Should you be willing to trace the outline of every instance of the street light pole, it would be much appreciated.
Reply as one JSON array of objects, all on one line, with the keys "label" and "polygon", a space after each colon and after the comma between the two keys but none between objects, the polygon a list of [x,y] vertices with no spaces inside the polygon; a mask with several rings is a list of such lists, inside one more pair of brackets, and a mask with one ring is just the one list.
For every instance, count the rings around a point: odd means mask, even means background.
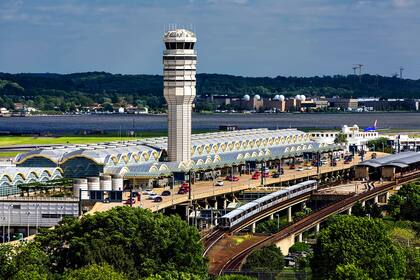
[{"label": "street light pole", "polygon": [[13,206],[13,204],[11,204],[9,205],[8,214],[8,242],[10,242],[10,219],[11,213],[10,214],[11,210],[11,209]]},{"label": "street light pole", "polygon": [[29,211],[27,211],[26,215],[27,213],[27,239],[29,237],[30,233],[29,218],[31,212]]}]

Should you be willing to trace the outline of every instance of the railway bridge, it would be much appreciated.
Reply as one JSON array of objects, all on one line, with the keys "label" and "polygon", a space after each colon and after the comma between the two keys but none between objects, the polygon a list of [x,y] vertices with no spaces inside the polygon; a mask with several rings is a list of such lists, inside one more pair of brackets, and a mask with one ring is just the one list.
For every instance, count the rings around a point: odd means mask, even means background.
[{"label": "railway bridge", "polygon": [[[393,181],[385,182],[377,182],[374,187],[364,193],[351,195],[337,202],[331,204],[293,223],[274,234],[257,239],[253,242],[249,243],[246,247],[237,252],[218,260],[218,262],[210,262],[210,271],[211,273],[220,275],[230,271],[240,270],[243,263],[246,258],[253,250],[274,244],[282,249],[283,254],[287,254],[289,248],[294,244],[295,240],[302,241],[302,234],[306,231],[313,229],[317,232],[320,230],[320,224],[329,217],[335,214],[344,213],[351,214],[351,210],[354,204],[359,201],[363,204],[367,201],[372,200],[379,203],[382,197],[382,202],[386,202],[389,192],[402,184],[417,180],[420,176],[420,170],[398,178]],[[212,234],[208,234],[204,241],[206,248],[206,252],[210,260],[214,260],[212,247],[222,240],[226,235],[230,235],[234,233],[235,229],[224,232],[220,230],[215,230]],[[250,217],[249,220],[244,221],[244,225],[249,224],[257,219],[257,217]],[[273,209],[268,209],[263,212],[269,212]],[[266,214],[260,214],[261,217]]]}]

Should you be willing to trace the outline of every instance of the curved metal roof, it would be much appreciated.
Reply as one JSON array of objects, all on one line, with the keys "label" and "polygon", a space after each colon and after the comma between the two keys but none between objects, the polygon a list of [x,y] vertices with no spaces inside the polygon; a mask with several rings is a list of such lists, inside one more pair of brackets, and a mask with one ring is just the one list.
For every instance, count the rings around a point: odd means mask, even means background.
[{"label": "curved metal roof", "polygon": [[412,164],[420,162],[420,153],[416,152],[404,152],[396,154],[395,154],[382,157],[374,159],[367,160],[362,162],[357,165],[362,166],[367,166],[376,168],[384,166],[393,166],[401,168],[405,168]]}]

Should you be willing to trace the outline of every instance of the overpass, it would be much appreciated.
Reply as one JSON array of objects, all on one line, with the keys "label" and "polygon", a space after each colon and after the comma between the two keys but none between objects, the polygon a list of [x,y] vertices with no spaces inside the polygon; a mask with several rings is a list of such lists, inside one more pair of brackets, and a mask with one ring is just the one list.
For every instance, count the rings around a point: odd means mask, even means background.
[{"label": "overpass", "polygon": [[[278,178],[264,178],[263,186],[259,180],[251,180],[252,174],[243,174],[239,176],[239,181],[234,182],[224,181],[224,186],[214,186],[214,181],[198,181],[192,184],[191,198],[188,194],[177,194],[178,188],[171,189],[171,196],[162,197],[163,201],[159,203],[155,203],[150,200],[142,199],[142,201],[136,201],[133,206],[149,209],[154,212],[163,210],[174,206],[181,205],[188,207],[193,203],[199,201],[205,201],[208,199],[215,201],[215,197],[224,197],[229,194],[237,193],[241,191],[258,188],[262,186],[273,187],[289,186],[309,179],[316,179],[326,183],[330,181],[349,176],[353,166],[360,162],[359,157],[355,157],[351,163],[345,164],[341,161],[335,166],[321,166],[318,171],[316,168],[300,171],[296,169],[292,170],[285,168],[284,173]],[[105,211],[117,206],[122,206],[124,203],[108,203],[96,202],[94,206],[87,212],[91,214],[102,211]],[[164,190],[169,188],[158,187],[153,189],[156,193],[160,194]],[[214,203],[214,208],[218,208],[217,202]],[[386,154],[378,153],[378,157]],[[370,157],[370,152],[368,152],[366,157]],[[127,194],[124,198],[128,198]]]},{"label": "overpass", "polygon": [[[221,275],[225,272],[239,270],[247,256],[254,250],[270,245],[275,244],[282,249],[283,252],[287,252],[289,247],[294,244],[296,235],[299,239],[297,240],[302,241],[302,233],[313,228],[315,228],[316,233],[320,228],[319,226],[322,221],[335,214],[345,212],[351,215],[351,209],[354,204],[359,201],[363,203],[368,200],[373,199],[376,201],[380,195],[386,194],[400,184],[407,183],[416,180],[420,177],[420,171],[417,171],[399,178],[392,182],[388,182],[382,183],[374,188],[359,195],[350,196],[340,201],[327,206],[296,222],[286,227],[274,234],[261,238],[250,244],[245,248],[224,260],[221,267],[212,267],[212,263],[210,263],[210,268],[211,272]],[[205,245],[215,245],[215,243],[206,242]],[[206,248],[206,253],[210,253],[211,248]],[[218,240],[222,239],[225,233],[224,232]]]}]

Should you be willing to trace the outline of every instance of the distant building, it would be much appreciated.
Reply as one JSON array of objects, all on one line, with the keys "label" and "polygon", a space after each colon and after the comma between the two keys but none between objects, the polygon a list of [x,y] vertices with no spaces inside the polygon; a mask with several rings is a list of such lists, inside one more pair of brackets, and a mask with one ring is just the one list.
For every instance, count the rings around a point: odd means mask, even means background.
[{"label": "distant building", "polygon": [[231,103],[231,97],[230,97],[226,95],[207,95],[203,97],[200,99],[206,102],[210,102],[218,106],[226,105],[230,105]]},{"label": "distant building", "polygon": [[399,111],[397,110],[404,111],[419,111],[419,100],[407,99],[390,99],[386,100],[372,99],[363,99],[359,101],[359,107],[365,108],[369,111]]},{"label": "distant building", "polygon": [[264,103],[263,99],[258,95],[253,96],[252,99],[249,95],[245,95],[243,98],[231,101],[233,106],[238,108],[242,110],[257,111],[261,109],[263,109]]},{"label": "distant building", "polygon": [[343,110],[348,110],[348,109],[352,110],[356,110],[358,107],[358,100],[353,98],[329,98],[328,101],[330,105],[330,107],[337,108],[339,108]]},{"label": "distant building", "polygon": [[355,146],[357,150],[367,150],[367,143],[372,140],[379,138],[379,135],[377,131],[368,131],[366,132],[362,130],[356,125],[350,126],[344,125],[340,131],[318,131],[310,132],[310,139],[318,143],[328,145],[333,144],[338,134],[342,133],[346,136],[347,148],[350,149],[350,146]]}]

